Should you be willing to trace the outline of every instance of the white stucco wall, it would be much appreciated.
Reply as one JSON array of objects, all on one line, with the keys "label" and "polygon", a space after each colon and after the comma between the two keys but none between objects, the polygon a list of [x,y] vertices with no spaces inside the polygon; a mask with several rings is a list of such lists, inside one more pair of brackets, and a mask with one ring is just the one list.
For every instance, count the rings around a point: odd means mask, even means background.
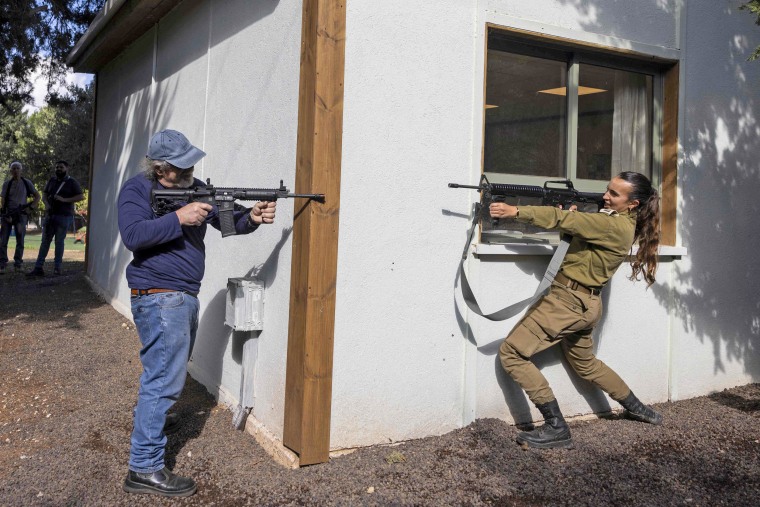
[{"label": "white stucco wall", "polygon": [[760,379],[760,296],[756,286],[760,277],[757,256],[760,240],[756,219],[759,209],[757,192],[760,187],[760,62],[747,62],[746,58],[760,42],[760,33],[751,14],[735,9],[742,2],[731,1],[689,2],[684,25],[684,55],[682,73],[681,108],[682,119],[680,137],[682,145],[681,186],[682,241],[690,253],[673,277],[672,398],[683,399]]},{"label": "white stucco wall", "polygon": [[[295,181],[295,157],[301,16],[301,3],[295,0],[243,1],[216,2],[195,0],[184,2],[99,73],[97,127],[92,198],[94,214],[91,222],[90,277],[114,299],[114,306],[129,316],[129,296],[124,271],[132,256],[119,241],[115,202],[121,184],[138,171],[152,133],[167,127],[178,130],[209,154],[196,168],[196,176],[219,186],[276,187],[282,178],[291,189]],[[256,399],[253,414],[275,434],[282,434],[288,318],[293,202],[279,201],[276,223],[249,236],[222,239],[219,232],[210,228],[207,237],[207,266],[202,288],[199,332],[190,366],[191,374],[222,398],[236,400],[239,394],[243,343],[246,339],[258,339],[258,358],[253,371]],[[227,278],[256,275],[266,282],[264,330],[259,334],[233,332],[224,325]]]},{"label": "white stucco wall", "polygon": [[[496,356],[498,345],[517,319],[495,324],[468,313],[453,282],[474,195],[445,188],[448,181],[475,183],[480,171],[484,30],[486,23],[526,30],[683,61],[680,139],[686,156],[703,144],[707,123],[711,143],[723,143],[725,163],[691,168],[688,159],[679,166],[683,195],[679,210],[679,241],[690,253],[685,257],[661,257],[657,284],[647,291],[644,284],[628,282],[629,267],[623,266],[604,295],[605,315],[596,333],[596,354],[617,371],[643,400],[654,403],[696,395],[758,379],[760,372],[751,341],[760,328],[756,292],[737,280],[758,278],[750,260],[757,238],[748,220],[731,220],[734,211],[752,213],[751,184],[741,190],[748,195],[731,207],[716,197],[699,214],[719,217],[719,225],[745,241],[726,252],[725,242],[710,243],[716,220],[693,221],[696,196],[711,193],[688,183],[696,178],[730,192],[737,164],[743,183],[757,183],[755,106],[758,65],[743,62],[752,43],[740,34],[755,34],[751,16],[735,11],[736,2],[702,2],[690,12],[681,1],[604,2],[571,0],[443,2],[373,2],[357,0],[348,4],[343,160],[333,396],[332,447],[339,448],[429,435],[488,416],[519,422],[539,416],[519,387],[504,374]],[[468,274],[486,312],[531,295],[549,256],[484,256],[468,258]],[[616,403],[572,373],[556,349],[536,357],[566,413],[573,415],[618,408]],[[735,282],[729,286],[713,281],[727,301],[694,294],[693,264],[709,251],[712,263],[697,268]],[[702,94],[711,94],[732,120],[712,118],[712,111],[699,108],[706,101],[688,88],[696,82]],[[717,58],[730,63],[717,83],[704,78]],[[367,208],[366,189],[376,189],[380,197]],[[731,141],[734,133],[744,133],[743,143]]]},{"label": "white stucco wall", "polygon": [[465,197],[447,189],[446,182],[470,176],[472,148],[471,132],[476,121],[472,106],[474,63],[474,23],[472,6],[458,1],[436,2],[434,16],[425,2],[391,1],[381,2],[348,2],[343,152],[341,183],[340,239],[339,243],[331,443],[333,447],[361,445],[442,433],[461,425],[463,358],[464,350],[452,298],[457,254],[449,255],[463,240],[463,227],[467,217],[449,214],[449,209],[466,214]]},{"label": "white stucco wall", "polygon": [[[657,402],[694,396],[760,379],[760,363],[754,342],[760,332],[760,299],[756,296],[758,236],[752,219],[757,215],[758,162],[757,87],[760,64],[744,62],[750,48],[760,43],[751,15],[736,11],[737,1],[638,0],[630,3],[595,0],[442,0],[433,4],[419,0],[348,1],[346,63],[331,440],[334,449],[440,434],[485,416],[520,422],[538,416],[522,392],[501,370],[495,351],[517,319],[494,324],[468,312],[454,283],[475,193],[446,188],[447,182],[476,183],[481,165],[485,30],[488,23],[681,60],[678,237],[688,256],[661,259],[657,284],[648,290],[627,280],[629,269],[623,266],[604,295],[605,315],[595,335],[597,355],[619,373],[645,402]],[[92,197],[90,275],[113,295],[115,306],[128,314],[128,295],[123,273],[131,255],[119,244],[114,203],[119,185],[136,172],[150,134],[162,128],[180,129],[209,154],[196,173],[218,185],[265,186],[294,182],[301,6],[296,0],[216,2],[188,0],[99,73],[97,134]],[[191,369],[196,379],[228,396],[238,396],[243,336],[223,327],[226,278],[258,272],[267,283],[265,329],[259,337],[254,415],[278,436],[282,433],[291,253],[292,202],[279,202],[277,224],[248,237],[221,240],[217,232],[209,231],[207,272],[202,292],[201,326]],[[532,294],[549,259],[548,255],[484,255],[468,257],[467,272],[484,310],[491,311]],[[563,362],[559,350],[549,350],[536,358],[567,415],[617,408],[604,394],[577,378]]]}]

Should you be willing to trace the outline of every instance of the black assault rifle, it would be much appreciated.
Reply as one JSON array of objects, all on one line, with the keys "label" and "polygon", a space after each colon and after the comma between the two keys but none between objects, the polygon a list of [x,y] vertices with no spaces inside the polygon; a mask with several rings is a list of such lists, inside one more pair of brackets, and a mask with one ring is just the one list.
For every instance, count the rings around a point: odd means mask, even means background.
[{"label": "black assault rifle", "polygon": [[[478,186],[449,183],[449,188],[463,188],[479,190],[482,194],[482,201],[484,205],[494,202],[504,202],[510,197],[518,199],[522,197],[529,198],[541,198],[540,205],[546,206],[559,207],[563,209],[569,209],[573,204],[580,208],[584,205],[591,204],[597,205],[596,211],[604,206],[603,193],[582,192],[575,189],[572,182],[566,179],[560,180],[546,181],[543,187],[531,185],[505,184],[496,184],[490,183],[484,174]],[[563,185],[558,187],[549,185]]]},{"label": "black assault rifle", "polygon": [[[520,202],[521,198],[531,198],[535,200],[541,200],[535,204],[569,209],[574,205],[581,211],[589,211],[596,212],[604,206],[603,193],[582,192],[575,189],[572,182],[568,179],[547,181],[542,186],[511,184],[491,184],[484,173],[481,177],[479,186],[448,183],[449,188],[463,188],[477,190],[481,192],[482,201],[475,204],[475,211],[472,226],[468,234],[468,240],[462,255],[465,259],[474,231],[475,225],[480,218],[491,218],[487,206],[492,202],[505,202],[510,199],[514,205],[525,204]],[[498,219],[491,219],[491,227],[498,223]]]},{"label": "black assault rifle", "polygon": [[298,194],[290,193],[281,180],[279,188],[218,188],[211,185],[209,178],[206,185],[186,188],[152,189],[152,208],[158,217],[175,211],[191,202],[202,202],[217,206],[222,237],[235,234],[234,213],[236,200],[263,201],[273,202],[281,198],[304,198],[324,203],[325,198],[324,194]]}]

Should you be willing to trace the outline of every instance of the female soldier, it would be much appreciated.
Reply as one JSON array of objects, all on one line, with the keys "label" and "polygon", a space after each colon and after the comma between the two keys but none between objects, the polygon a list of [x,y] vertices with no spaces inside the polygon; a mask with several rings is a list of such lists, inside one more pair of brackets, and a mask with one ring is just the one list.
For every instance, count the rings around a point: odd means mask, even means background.
[{"label": "female soldier", "polygon": [[493,218],[511,217],[547,229],[555,229],[573,236],[568,252],[547,296],[531,307],[500,347],[500,359],[503,367],[524,390],[547,422],[536,430],[519,433],[517,443],[539,448],[572,447],[570,431],[548,382],[529,358],[559,342],[569,363],[580,376],[598,386],[624,407],[628,416],[633,419],[654,424],[662,423],[662,416],[641,402],[619,376],[593,354],[592,332],[602,315],[601,290],[629,254],[633,243],[638,240],[639,250],[631,261],[632,271],[631,280],[637,280],[640,273],[649,287],[655,280],[659,239],[659,196],[649,180],[640,173],[623,172],[609,182],[604,197],[604,208],[598,213],[582,213],[543,206],[513,206],[503,203],[491,203],[489,212]]}]

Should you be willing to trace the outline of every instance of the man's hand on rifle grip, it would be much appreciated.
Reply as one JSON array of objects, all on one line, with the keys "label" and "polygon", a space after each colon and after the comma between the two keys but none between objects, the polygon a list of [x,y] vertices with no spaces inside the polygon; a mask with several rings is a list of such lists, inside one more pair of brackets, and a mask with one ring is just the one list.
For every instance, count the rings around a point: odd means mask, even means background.
[{"label": "man's hand on rifle grip", "polygon": [[257,202],[250,211],[250,218],[253,223],[259,225],[263,223],[266,224],[270,224],[274,221],[276,209],[276,202],[269,202],[263,201],[261,202]]},{"label": "man's hand on rifle grip", "polygon": [[193,202],[184,206],[176,211],[177,216],[181,226],[199,226],[204,223],[206,217],[213,207],[210,204],[199,202]]}]

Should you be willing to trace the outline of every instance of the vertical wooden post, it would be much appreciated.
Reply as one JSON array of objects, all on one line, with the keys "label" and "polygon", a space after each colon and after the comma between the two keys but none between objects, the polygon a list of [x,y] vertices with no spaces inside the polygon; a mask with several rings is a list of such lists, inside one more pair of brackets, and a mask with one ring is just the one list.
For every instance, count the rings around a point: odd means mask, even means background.
[{"label": "vertical wooden post", "polygon": [[296,192],[326,193],[326,203],[297,201],[294,225],[283,444],[298,453],[301,466],[329,461],[333,349],[335,315],[342,136],[346,13],[344,0],[303,0],[303,7],[297,153]]},{"label": "vertical wooden post", "polygon": [[661,244],[673,246],[676,244],[677,189],[678,125],[679,79],[679,65],[676,64],[665,73],[664,80],[662,159],[661,216]]}]

